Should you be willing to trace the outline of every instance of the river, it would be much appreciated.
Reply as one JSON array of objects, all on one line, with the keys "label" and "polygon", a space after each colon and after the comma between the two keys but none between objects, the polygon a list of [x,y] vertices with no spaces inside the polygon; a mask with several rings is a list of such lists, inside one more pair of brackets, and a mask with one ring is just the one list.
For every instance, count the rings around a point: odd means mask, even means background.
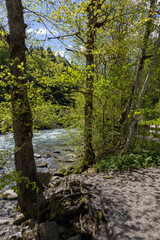
[{"label": "river", "polygon": [[[49,171],[53,173],[59,168],[68,165],[70,165],[73,160],[74,163],[76,157],[74,153],[73,149],[68,143],[70,138],[68,134],[74,133],[76,130],[70,130],[70,131],[63,129],[56,129],[54,130],[45,130],[34,133],[33,142],[36,163],[38,172],[44,172]],[[9,188],[15,184],[15,183],[10,182],[10,184],[6,185],[4,189],[1,189],[1,183],[0,186],[0,220],[4,221],[9,218],[9,222],[13,220],[15,215],[15,208],[17,201],[11,200],[6,201],[1,198],[1,194],[3,190]],[[14,144],[13,133],[7,134],[0,134],[0,153],[8,151],[10,156],[14,149]],[[14,154],[11,156],[7,162],[4,167],[0,171],[0,180],[3,173],[7,173],[10,171],[14,170]],[[4,229],[4,225],[0,226],[0,240]],[[41,164],[45,164],[48,166],[42,168]],[[1,155],[0,157],[0,168],[1,166]],[[9,226],[8,230],[11,227]]]},{"label": "river", "polygon": [[[40,171],[46,171],[50,170],[50,171],[54,172],[60,167],[67,165],[73,161],[74,161],[75,155],[73,152],[73,148],[70,146],[68,146],[69,134],[68,136],[69,131],[64,129],[55,129],[53,130],[45,130],[37,132],[35,132],[33,138],[33,143],[35,156],[36,164],[39,172]],[[13,152],[14,148],[14,142],[13,135],[14,134],[10,133],[8,134],[0,135],[0,151],[6,151]],[[8,162],[7,166],[9,166],[10,170],[14,169],[14,167],[13,154],[12,157]],[[42,168],[42,164],[46,163],[47,167],[46,168]],[[74,129],[70,131],[74,132]],[[7,167],[5,170],[7,173]]]}]

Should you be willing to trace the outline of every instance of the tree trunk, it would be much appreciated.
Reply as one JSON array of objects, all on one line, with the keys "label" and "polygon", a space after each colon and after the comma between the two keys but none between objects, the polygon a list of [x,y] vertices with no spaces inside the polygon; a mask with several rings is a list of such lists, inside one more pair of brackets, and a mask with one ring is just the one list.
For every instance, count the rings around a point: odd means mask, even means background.
[{"label": "tree trunk", "polygon": [[133,81],[131,91],[131,95],[129,100],[124,110],[121,115],[120,123],[121,125],[124,124],[124,135],[126,135],[126,122],[128,118],[128,116],[132,108],[135,97],[136,94],[139,87],[141,73],[143,69],[146,57],[146,53],[148,46],[149,37],[151,33],[152,29],[153,20],[154,16],[154,11],[156,4],[157,0],[151,0],[150,3],[150,7],[148,13],[145,32],[144,33],[143,42],[143,46],[141,52],[140,58],[138,63],[135,75]]},{"label": "tree trunk", "polygon": [[[160,45],[160,31],[159,33],[155,47],[154,53],[151,64],[149,69],[148,74],[144,83],[141,91],[139,95],[138,102],[136,107],[136,111],[138,111],[141,107],[142,100],[144,95],[149,81],[152,74],[153,69],[156,59],[157,52]],[[130,126],[129,133],[126,144],[125,149],[125,151],[128,151],[131,147],[132,149],[134,145],[135,133],[136,124],[138,120],[138,114],[135,114],[135,115],[132,121]]]},{"label": "tree trunk", "polygon": [[92,145],[92,135],[93,107],[93,91],[94,71],[94,54],[95,34],[95,25],[94,27],[95,21],[94,10],[95,2],[96,1],[92,0],[87,9],[87,18],[88,22],[87,27],[87,34],[86,55],[86,68],[87,74],[85,86],[85,97],[84,116],[85,120],[84,118],[85,123],[84,124],[84,151],[83,166],[84,168],[94,163],[95,156],[94,153]]},{"label": "tree trunk", "polygon": [[25,52],[26,48],[25,43],[25,28],[26,28],[23,17],[23,9],[22,5],[21,0],[6,0],[6,4],[8,16],[8,20],[10,33],[9,43],[10,61],[10,69],[11,75],[10,82],[11,96],[12,108],[13,126],[15,145],[15,161],[16,171],[21,172],[22,181],[18,185],[19,190],[18,201],[20,205],[22,211],[27,217],[31,217],[33,212],[32,211],[33,204],[36,203],[36,192],[32,190],[32,186],[26,187],[26,182],[24,178],[28,178],[30,182],[36,182],[38,187],[42,188],[42,187],[37,177],[36,167],[35,163],[34,156],[32,141],[32,119],[30,107],[28,99],[27,90],[26,65],[26,59]]}]

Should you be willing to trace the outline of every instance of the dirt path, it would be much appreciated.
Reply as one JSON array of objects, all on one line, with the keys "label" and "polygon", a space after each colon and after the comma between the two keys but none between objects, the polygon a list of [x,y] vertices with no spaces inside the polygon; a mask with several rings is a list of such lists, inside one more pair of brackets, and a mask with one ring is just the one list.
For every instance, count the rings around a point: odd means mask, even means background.
[{"label": "dirt path", "polygon": [[88,191],[91,192],[93,197],[90,198],[91,203],[95,209],[102,211],[104,219],[104,224],[100,226],[98,231],[96,235],[98,240],[160,240],[160,168],[157,169],[153,168],[149,168],[147,169],[139,170],[135,170],[131,172],[127,172],[119,173],[113,172],[94,174],[83,174],[80,178],[77,176],[69,176],[69,178],[78,178]]},{"label": "dirt path", "polygon": [[[89,215],[94,217],[94,213],[99,212],[101,215],[98,224],[93,222],[91,224],[87,219],[87,214],[82,216],[81,229],[88,229],[92,226],[93,238],[95,240],[160,240],[160,168],[147,168],[149,169],[137,170],[129,172],[116,172],[112,171],[105,173],[84,173],[80,175],[71,175],[58,181],[53,188],[47,189],[46,195],[48,191],[48,197],[57,192],[65,192],[67,188],[71,189],[72,184],[80,186],[81,192],[85,195],[89,196],[88,203],[90,207],[89,210]],[[2,225],[3,229],[0,229],[4,231],[6,226],[11,235],[20,232],[23,227],[10,225]],[[1,234],[0,239],[6,240],[7,234],[3,236]],[[9,221],[13,220],[10,215],[7,220]],[[76,190],[72,195],[72,196],[76,195]],[[72,222],[72,215],[70,218]],[[54,200],[53,205],[54,207]]]}]

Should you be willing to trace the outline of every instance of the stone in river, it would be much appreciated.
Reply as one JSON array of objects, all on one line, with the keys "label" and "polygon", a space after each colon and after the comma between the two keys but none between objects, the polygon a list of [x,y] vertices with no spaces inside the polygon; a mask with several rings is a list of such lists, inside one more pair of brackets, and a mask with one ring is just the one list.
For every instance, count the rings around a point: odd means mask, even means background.
[{"label": "stone in river", "polygon": [[47,167],[49,165],[46,163],[42,163],[38,165],[37,166],[37,167],[41,167],[42,168]]},{"label": "stone in river", "polygon": [[17,194],[11,189],[9,189],[5,191],[1,194],[2,199],[7,200],[13,200],[17,199]]},{"label": "stone in river", "polygon": [[51,155],[47,153],[47,154],[44,155],[45,158],[51,158],[52,156]]},{"label": "stone in river", "polygon": [[64,177],[64,174],[60,172],[56,172],[55,171],[54,176]]},{"label": "stone in river", "polygon": [[41,158],[41,155],[38,154],[34,154],[34,157],[37,158]]},{"label": "stone in river", "polygon": [[12,221],[10,219],[6,219],[4,220],[0,220],[0,225],[5,225],[10,223]]},{"label": "stone in river", "polygon": [[65,160],[65,162],[71,163],[76,161],[74,160],[70,160],[72,159],[69,160]]},{"label": "stone in river", "polygon": [[53,153],[60,154],[62,152],[58,151],[53,151]]},{"label": "stone in river", "polygon": [[22,225],[20,224],[26,220],[25,216],[21,213],[22,214],[17,215],[15,220],[13,222],[14,225]]}]

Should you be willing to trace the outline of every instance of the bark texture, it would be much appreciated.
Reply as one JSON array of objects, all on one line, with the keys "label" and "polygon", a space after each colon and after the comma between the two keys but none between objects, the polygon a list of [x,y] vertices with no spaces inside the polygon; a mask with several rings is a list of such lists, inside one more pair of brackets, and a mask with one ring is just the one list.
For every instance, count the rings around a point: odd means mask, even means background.
[{"label": "bark texture", "polygon": [[87,74],[85,86],[85,98],[84,115],[85,119],[84,134],[84,152],[83,165],[87,167],[92,164],[94,163],[94,153],[92,145],[92,135],[93,107],[93,91],[94,71],[94,54],[95,34],[95,19],[93,7],[95,6],[95,2],[96,1],[92,0],[87,9],[87,18],[88,22],[87,27],[87,34],[86,55],[86,68]]},{"label": "bark texture", "polygon": [[26,48],[25,43],[25,25],[23,15],[23,9],[22,5],[21,0],[6,0],[6,4],[8,16],[8,20],[10,33],[9,43],[10,61],[10,70],[11,76],[10,81],[11,97],[12,107],[13,125],[15,145],[15,161],[16,171],[21,171],[22,182],[18,184],[19,189],[20,191],[18,199],[22,212],[26,215],[31,216],[33,203],[36,202],[36,192],[32,190],[32,186],[26,187],[26,181],[22,179],[26,178],[25,177],[29,178],[30,182],[37,182],[37,186],[42,187],[37,177],[32,141],[32,119],[31,112],[28,99],[27,90],[27,81],[25,69],[26,69],[26,59],[25,52]]}]

